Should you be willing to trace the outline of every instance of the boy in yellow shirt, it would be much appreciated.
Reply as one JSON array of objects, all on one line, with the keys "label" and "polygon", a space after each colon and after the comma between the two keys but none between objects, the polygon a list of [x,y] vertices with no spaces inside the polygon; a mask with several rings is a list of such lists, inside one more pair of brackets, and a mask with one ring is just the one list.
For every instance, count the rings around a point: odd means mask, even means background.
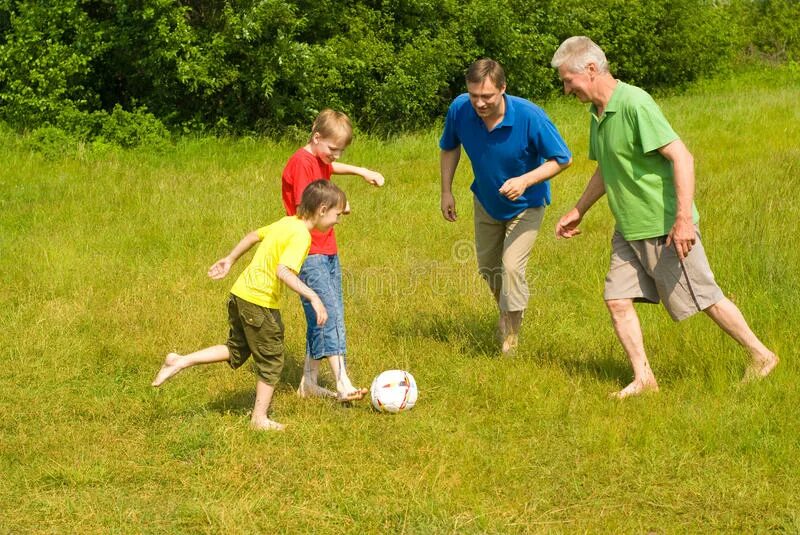
[{"label": "boy in yellow shirt", "polygon": [[276,222],[246,235],[227,256],[219,260],[210,267],[208,274],[212,279],[223,279],[234,263],[253,246],[260,243],[251,262],[233,285],[228,303],[230,331],[227,342],[223,345],[216,345],[185,355],[169,353],[152,383],[156,388],[185,368],[196,365],[227,361],[233,369],[239,368],[252,354],[257,375],[256,396],[250,425],[257,430],[283,430],[285,426],[268,418],[268,412],[273,394],[284,364],[283,351],[284,328],[279,311],[283,284],[311,302],[320,326],[327,322],[327,312],[319,296],[297,277],[310,248],[312,228],[322,231],[330,230],[336,224],[347,203],[345,193],[330,181],[318,180],[305,188],[296,216],[287,216]]}]

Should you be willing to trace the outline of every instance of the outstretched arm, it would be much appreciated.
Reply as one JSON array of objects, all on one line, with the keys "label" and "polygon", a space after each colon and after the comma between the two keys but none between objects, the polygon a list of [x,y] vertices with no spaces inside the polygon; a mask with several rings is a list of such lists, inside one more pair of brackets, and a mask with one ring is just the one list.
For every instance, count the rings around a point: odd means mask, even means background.
[{"label": "outstretched arm", "polygon": [[362,167],[354,166],[338,162],[334,162],[332,165],[332,170],[333,174],[342,175],[342,174],[357,175],[362,177],[368,183],[375,186],[382,186],[386,180],[381,173]]},{"label": "outstretched arm", "polygon": [[457,216],[454,197],[452,193],[452,184],[454,177],[461,155],[461,146],[448,151],[442,150],[440,155],[441,193],[441,200],[440,202],[442,214],[445,219],[452,222],[456,220]]},{"label": "outstretched arm", "polygon": [[595,171],[575,207],[562,217],[556,225],[556,236],[559,238],[570,238],[582,233],[578,227],[585,214],[593,205],[598,200],[605,194],[605,186],[603,180],[602,174],[598,165]]},{"label": "outstretched arm", "polygon": [[560,165],[554,158],[546,161],[538,167],[522,175],[506,180],[499,190],[499,192],[510,200],[515,200],[523,194],[527,188],[533,185],[549,179],[553,177],[571,165],[572,159]]},{"label": "outstretched arm", "polygon": [[257,231],[252,231],[241,240],[227,256],[214,263],[208,270],[208,276],[215,280],[224,278],[228,273],[233,264],[245,253],[256,244],[261,241]]},{"label": "outstretched arm", "polygon": [[694,163],[692,155],[682,141],[678,139],[658,149],[663,156],[672,162],[673,166],[675,188],[677,200],[677,209],[675,221],[667,239],[666,246],[674,243],[676,251],[680,259],[685,258],[696,242],[696,233],[693,220],[693,212],[692,208],[693,202],[695,183]]},{"label": "outstretched arm", "polygon": [[279,264],[277,270],[277,276],[282,281],[292,290],[309,300],[315,312],[317,319],[317,325],[323,325],[327,320],[327,312],[320,298],[314,291],[301,281],[294,271],[282,264]]}]

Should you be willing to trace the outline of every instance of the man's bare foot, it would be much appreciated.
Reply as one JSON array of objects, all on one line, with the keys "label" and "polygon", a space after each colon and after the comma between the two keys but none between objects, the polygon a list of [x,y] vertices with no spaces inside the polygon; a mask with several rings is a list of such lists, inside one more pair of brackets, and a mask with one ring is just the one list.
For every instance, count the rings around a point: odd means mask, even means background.
[{"label": "man's bare foot", "polygon": [[635,380],[621,390],[610,394],[609,397],[613,399],[624,399],[628,397],[636,396],[650,392],[658,392],[659,388],[654,376],[649,379],[644,381]]},{"label": "man's bare foot", "polygon": [[337,393],[313,383],[306,381],[305,376],[303,376],[297,391],[297,395],[302,398],[321,397],[337,398]]},{"label": "man's bare foot", "polygon": [[151,384],[154,387],[158,387],[183,369],[179,366],[181,355],[174,353],[169,353],[166,357],[162,366]]},{"label": "man's bare foot", "polygon": [[503,341],[501,349],[503,356],[510,356],[514,354],[518,346],[518,334],[508,334]]},{"label": "man's bare foot", "polygon": [[747,383],[759,380],[770,374],[778,364],[780,359],[774,353],[763,359],[754,359],[746,369],[742,381],[743,383]]},{"label": "man's bare foot", "polygon": [[281,431],[285,430],[285,425],[272,420],[268,418],[253,418],[250,423],[250,427],[255,430],[262,431]]}]

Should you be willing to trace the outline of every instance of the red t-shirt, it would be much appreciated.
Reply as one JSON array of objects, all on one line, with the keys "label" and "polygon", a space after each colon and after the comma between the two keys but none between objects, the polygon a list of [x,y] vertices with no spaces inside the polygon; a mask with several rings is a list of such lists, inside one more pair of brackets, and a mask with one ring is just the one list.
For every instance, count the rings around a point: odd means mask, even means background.
[{"label": "red t-shirt", "polygon": [[[310,183],[320,179],[330,180],[332,173],[332,165],[327,164],[303,148],[299,148],[289,159],[282,173],[282,199],[287,215],[295,215],[304,190]],[[324,233],[312,228],[311,231],[312,241],[309,254],[323,254],[330,255],[337,254],[337,246],[333,227]]]}]

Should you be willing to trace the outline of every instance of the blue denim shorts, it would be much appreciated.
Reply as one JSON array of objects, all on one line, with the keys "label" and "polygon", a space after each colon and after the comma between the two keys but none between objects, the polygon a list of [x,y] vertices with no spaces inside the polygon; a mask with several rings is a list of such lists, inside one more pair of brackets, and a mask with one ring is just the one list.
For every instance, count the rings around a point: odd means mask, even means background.
[{"label": "blue denim shorts", "polygon": [[306,355],[318,360],[326,357],[346,354],[346,338],[345,333],[341,269],[338,255],[315,254],[307,257],[300,271],[299,278],[319,296],[327,310],[328,316],[327,322],[321,326],[316,325],[316,315],[309,301],[301,297],[307,323],[306,346]]}]

